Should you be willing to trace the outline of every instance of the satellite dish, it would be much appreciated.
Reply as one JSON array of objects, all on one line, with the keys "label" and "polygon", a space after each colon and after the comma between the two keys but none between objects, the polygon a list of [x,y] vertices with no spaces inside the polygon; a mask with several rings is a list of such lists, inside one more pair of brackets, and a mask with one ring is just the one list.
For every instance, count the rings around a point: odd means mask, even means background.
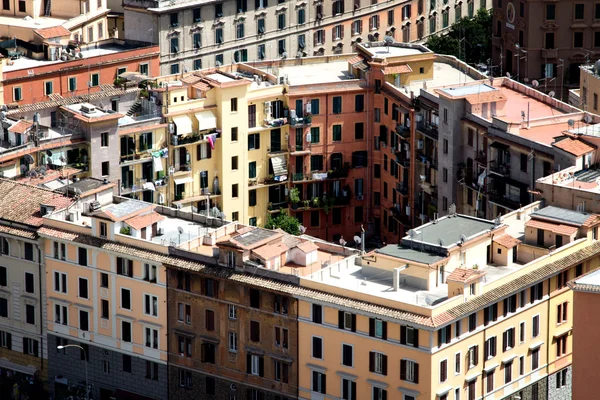
[{"label": "satellite dish", "polygon": [[586,114],[584,117],[584,121],[589,124],[590,123],[592,122],[592,119],[590,115]]},{"label": "satellite dish", "polygon": [[568,121],[568,125],[569,127],[573,127],[575,123],[576,122],[572,119],[569,119]]},{"label": "satellite dish", "polygon": [[376,40],[374,35],[372,34],[368,34],[368,39],[371,43],[372,42]]},{"label": "satellite dish", "polygon": [[64,162],[65,164],[66,160],[64,156],[60,156],[59,159],[63,164]]},{"label": "satellite dish", "polygon": [[432,304],[432,301],[430,297],[426,297],[425,299],[425,303],[429,306],[433,305]]},{"label": "satellite dish", "polygon": [[302,235],[303,234],[306,232],[307,228],[305,226],[301,225],[300,224],[299,229]]},{"label": "satellite dish", "polygon": [[361,238],[359,236],[355,235],[353,238],[353,240],[354,240],[356,244],[361,244]]},{"label": "satellite dish", "polygon": [[339,241],[340,245],[345,246],[347,242],[343,239],[343,236]]},{"label": "satellite dish", "polygon": [[184,232],[183,228],[180,226],[178,226],[177,229],[178,230],[179,234],[183,234]]},{"label": "satellite dish", "polygon": [[283,52],[281,56],[282,56],[283,59],[286,59],[288,55],[287,52]]},{"label": "satellite dish", "polygon": [[506,72],[506,78],[507,76],[510,80],[511,76],[510,72]]},{"label": "satellite dish", "polygon": [[463,234],[461,234],[461,243],[463,243],[467,241],[467,237]]},{"label": "satellite dish", "polygon": [[188,73],[189,71],[190,70],[186,67],[188,66],[184,66],[184,73]]},{"label": "satellite dish", "polygon": [[219,61],[218,62],[217,60],[215,65],[218,67],[222,65],[223,64]]},{"label": "satellite dish", "polygon": [[52,157],[52,153],[51,150],[46,150],[46,155],[49,155],[47,156]]},{"label": "satellite dish", "polygon": [[21,174],[25,174],[26,173],[28,168],[27,165],[23,164],[20,166]]},{"label": "satellite dish", "polygon": [[554,98],[556,93],[553,91],[551,91],[548,93],[549,97]]},{"label": "satellite dish", "polygon": [[523,78],[523,80],[526,84],[527,83],[529,82],[529,78]]},{"label": "satellite dish", "polygon": [[442,238],[438,238],[438,242],[440,246],[444,246],[444,242]]},{"label": "satellite dish", "polygon": [[532,86],[534,87],[538,87],[539,86],[539,82],[537,80],[533,80],[532,82]]},{"label": "satellite dish", "polygon": [[32,164],[34,163],[34,159],[33,158],[30,154],[26,154],[24,157],[24,160],[26,164]]},{"label": "satellite dish", "polygon": [[410,229],[408,232],[409,237],[413,238],[417,236],[417,232],[413,229]]},{"label": "satellite dish", "polygon": [[385,38],[383,39],[385,44],[389,45],[394,43],[394,38],[390,36],[387,35],[383,37]]}]

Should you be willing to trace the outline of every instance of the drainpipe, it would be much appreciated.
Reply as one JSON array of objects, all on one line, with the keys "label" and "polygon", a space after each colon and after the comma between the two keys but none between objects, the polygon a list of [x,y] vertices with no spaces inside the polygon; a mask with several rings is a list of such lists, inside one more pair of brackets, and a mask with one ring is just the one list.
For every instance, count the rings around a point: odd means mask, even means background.
[{"label": "drainpipe", "polygon": [[[169,269],[163,264],[166,270],[166,280],[165,284],[166,288],[167,303],[166,312],[166,318],[167,324],[166,322],[167,338],[167,369],[166,373],[167,377],[167,382],[169,382],[170,376],[169,378],[170,372],[170,363],[169,340],[169,302],[168,300],[170,284],[169,273]],[[169,400],[171,391],[167,390],[167,400]],[[168,389],[168,384],[166,388]]]},{"label": "drainpipe", "polygon": [[40,319],[40,350],[41,366],[41,370],[45,369],[44,368],[43,349],[43,337],[44,339],[43,330],[43,313],[42,290],[42,278],[41,271],[42,273],[41,260],[41,251],[38,244],[35,245],[38,251],[38,271],[39,293],[40,305],[39,309]]}]

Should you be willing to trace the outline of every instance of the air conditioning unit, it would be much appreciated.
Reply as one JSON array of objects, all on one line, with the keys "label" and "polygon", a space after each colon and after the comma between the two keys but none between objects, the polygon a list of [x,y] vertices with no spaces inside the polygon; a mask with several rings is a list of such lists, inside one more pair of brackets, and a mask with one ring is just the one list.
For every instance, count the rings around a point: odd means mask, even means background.
[{"label": "air conditioning unit", "polygon": [[423,147],[423,140],[418,140],[417,143],[417,147],[418,149],[422,149]]},{"label": "air conditioning unit", "polygon": [[409,143],[404,143],[404,148],[407,152],[408,151],[410,150],[410,146]]},{"label": "air conditioning unit", "polygon": [[408,216],[410,216],[410,206],[406,206],[405,209],[405,214]]},{"label": "air conditioning unit", "polygon": [[306,111],[306,113],[310,114],[311,112],[311,103],[312,102],[308,101],[305,107]]},{"label": "air conditioning unit", "polygon": [[295,120],[297,116],[296,114],[296,110],[295,109],[291,109],[290,112],[290,116],[292,120]]}]

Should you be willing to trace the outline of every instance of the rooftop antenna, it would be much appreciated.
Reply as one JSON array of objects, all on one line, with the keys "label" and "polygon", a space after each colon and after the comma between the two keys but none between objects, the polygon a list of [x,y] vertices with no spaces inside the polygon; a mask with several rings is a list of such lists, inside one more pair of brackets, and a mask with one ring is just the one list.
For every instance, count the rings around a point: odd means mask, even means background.
[{"label": "rooftop antenna", "polygon": [[181,243],[181,235],[184,231],[182,227],[180,226],[177,227],[177,228],[179,235],[179,246]]}]

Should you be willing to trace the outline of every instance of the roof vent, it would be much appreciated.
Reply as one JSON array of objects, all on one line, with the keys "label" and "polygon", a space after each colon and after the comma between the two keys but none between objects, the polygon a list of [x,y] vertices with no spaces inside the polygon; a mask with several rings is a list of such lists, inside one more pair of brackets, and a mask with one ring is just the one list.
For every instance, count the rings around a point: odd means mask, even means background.
[{"label": "roof vent", "polygon": [[81,112],[89,114],[93,113],[96,111],[95,107],[94,107],[90,105],[81,105],[81,109],[80,107]]}]

